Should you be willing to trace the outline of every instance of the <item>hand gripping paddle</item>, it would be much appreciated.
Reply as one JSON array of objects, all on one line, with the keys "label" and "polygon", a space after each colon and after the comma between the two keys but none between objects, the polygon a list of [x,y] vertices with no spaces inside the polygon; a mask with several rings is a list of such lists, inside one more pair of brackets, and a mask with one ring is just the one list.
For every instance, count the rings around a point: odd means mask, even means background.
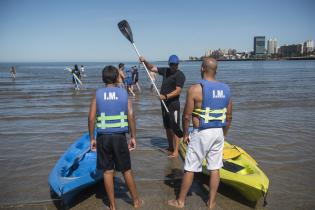
[{"label": "hand gripping paddle", "polygon": [[[118,27],[122,34],[130,41],[134,48],[139,58],[141,56],[133,40],[133,36],[132,31],[129,24],[126,20],[123,20],[118,23]],[[170,124],[171,128],[176,135],[177,136],[180,138],[184,137],[183,136],[183,133],[181,129],[175,121],[174,116],[170,114],[170,113],[164,101],[162,99],[161,101],[168,115],[170,120]],[[144,62],[142,62],[142,66],[143,65],[152,84],[159,97],[160,97],[160,93],[157,88],[153,80],[150,75],[148,70]]]}]

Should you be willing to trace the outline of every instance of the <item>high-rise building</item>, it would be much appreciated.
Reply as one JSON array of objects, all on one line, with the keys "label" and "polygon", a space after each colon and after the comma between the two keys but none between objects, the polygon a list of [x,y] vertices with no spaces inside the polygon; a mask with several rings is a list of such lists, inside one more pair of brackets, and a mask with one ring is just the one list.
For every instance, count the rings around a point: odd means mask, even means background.
[{"label": "high-rise building", "polygon": [[254,39],[254,55],[264,55],[265,53],[265,36],[255,36]]},{"label": "high-rise building", "polygon": [[290,45],[285,45],[280,47],[279,50],[278,54],[283,57],[294,57],[301,56],[303,52],[303,44],[294,44]]},{"label": "high-rise building", "polygon": [[276,54],[277,52],[277,40],[275,39],[269,39],[267,42],[267,54],[269,55]]},{"label": "high-rise building", "polygon": [[304,42],[304,48],[303,46],[304,54],[307,54],[313,51],[314,49],[314,41],[312,40],[308,40]]}]

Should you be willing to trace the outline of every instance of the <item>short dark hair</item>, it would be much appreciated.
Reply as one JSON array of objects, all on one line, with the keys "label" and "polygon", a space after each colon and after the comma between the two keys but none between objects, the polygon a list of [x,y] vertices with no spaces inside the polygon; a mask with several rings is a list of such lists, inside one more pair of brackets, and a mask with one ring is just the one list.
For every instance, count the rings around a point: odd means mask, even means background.
[{"label": "short dark hair", "polygon": [[117,68],[111,65],[107,66],[105,66],[102,72],[102,79],[105,84],[113,84],[117,82],[117,80],[119,73]]},{"label": "short dark hair", "polygon": [[118,67],[120,68],[124,67],[124,63],[119,63]]}]

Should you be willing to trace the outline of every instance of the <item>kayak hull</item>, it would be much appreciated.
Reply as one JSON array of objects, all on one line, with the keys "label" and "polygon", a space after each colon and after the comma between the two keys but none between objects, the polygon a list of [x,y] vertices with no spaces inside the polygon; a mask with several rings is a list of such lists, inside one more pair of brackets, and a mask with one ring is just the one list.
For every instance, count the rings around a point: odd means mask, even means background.
[{"label": "kayak hull", "polygon": [[[269,179],[264,173],[258,166],[257,162],[247,153],[239,147],[232,145],[225,141],[224,148],[223,162],[224,166],[220,170],[220,181],[225,184],[234,188],[250,202],[257,202],[261,198],[266,196],[268,190],[269,184]],[[181,142],[179,147],[180,153],[183,159],[185,159],[187,145]],[[209,175],[209,172],[206,167],[206,160],[203,161],[202,172],[204,174]]]},{"label": "kayak hull", "polygon": [[82,137],[75,141],[68,149],[60,158],[52,170],[49,176],[49,184],[53,193],[64,200],[66,202],[72,199],[78,193],[82,190],[97,183],[103,179],[103,175],[100,171],[96,170],[96,153],[90,150],[90,143],[89,134],[84,134]]}]

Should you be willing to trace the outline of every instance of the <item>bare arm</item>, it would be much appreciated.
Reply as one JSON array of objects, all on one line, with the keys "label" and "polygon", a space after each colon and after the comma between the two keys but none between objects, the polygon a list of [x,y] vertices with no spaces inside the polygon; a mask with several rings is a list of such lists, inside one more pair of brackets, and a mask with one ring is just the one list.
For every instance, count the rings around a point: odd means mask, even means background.
[{"label": "bare arm", "polygon": [[186,101],[182,117],[183,121],[182,120],[183,136],[183,140],[186,141],[188,140],[189,131],[188,133],[191,118],[194,107],[194,99],[193,95],[194,90],[194,86],[192,86],[187,90]]},{"label": "bare arm", "polygon": [[229,129],[231,125],[232,119],[232,100],[230,99],[227,109],[226,118],[226,125],[227,126],[223,127],[223,131],[225,137],[226,136]]},{"label": "bare arm", "polygon": [[128,101],[128,122],[130,129],[131,134],[131,138],[136,138],[136,126],[135,119],[133,111],[132,101],[129,98]]},{"label": "bare arm", "polygon": [[139,59],[141,63],[142,61],[148,69],[148,70],[153,72],[158,73],[158,70],[156,66],[150,63],[144,59],[145,58],[141,56]]},{"label": "bare arm", "polygon": [[160,99],[161,98],[163,100],[169,99],[179,96],[181,92],[182,88],[178,86],[176,86],[176,89],[170,93],[169,93],[165,95],[161,95]]},{"label": "bare arm", "polygon": [[95,95],[94,95],[91,101],[90,108],[90,110],[88,118],[88,125],[89,133],[91,144],[91,148],[94,152],[96,148],[96,142],[94,138],[95,121],[96,113],[96,100]]},{"label": "bare arm", "polygon": [[132,102],[129,98],[128,101],[128,122],[130,130],[131,136],[129,146],[128,144],[129,150],[132,150],[136,148],[136,124],[134,115],[133,110]]}]

